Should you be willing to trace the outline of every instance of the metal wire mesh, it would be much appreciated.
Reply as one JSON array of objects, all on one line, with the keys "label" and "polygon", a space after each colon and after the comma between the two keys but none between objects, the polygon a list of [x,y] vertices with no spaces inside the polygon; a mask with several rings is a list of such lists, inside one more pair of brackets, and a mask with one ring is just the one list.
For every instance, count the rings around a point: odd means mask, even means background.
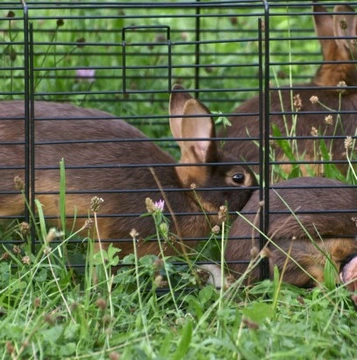
[{"label": "metal wire mesh", "polygon": [[[42,170],[58,169],[58,164],[42,166],[36,163],[36,150],[54,143],[71,144],[71,140],[58,140],[50,135],[47,139],[36,139],[34,133],[36,124],[51,119],[51,113],[40,119],[35,117],[36,101],[42,100],[63,103],[71,102],[82,107],[101,109],[139,128],[147,135],[149,139],[95,139],[96,143],[132,141],[141,144],[147,141],[154,141],[178,159],[178,149],[170,134],[167,107],[169,94],[174,83],[182,84],[213,111],[227,117],[234,115],[238,118],[243,115],[235,111],[236,107],[257,94],[260,100],[251,115],[259,118],[260,128],[253,140],[260,145],[259,159],[243,162],[240,157],[236,162],[254,166],[260,181],[260,198],[266,200],[260,223],[261,230],[266,231],[269,220],[269,190],[272,165],[310,164],[327,163],[326,159],[271,159],[269,145],[272,141],[295,140],[296,136],[270,136],[270,118],[275,115],[292,116],[300,114],[296,109],[279,111],[270,108],[270,93],[283,84],[294,90],[296,84],[309,82],[322,61],[318,38],[314,31],[311,3],[303,1],[248,1],[237,1],[125,2],[68,2],[55,3],[40,1],[32,2],[16,1],[0,3],[1,25],[2,67],[0,71],[3,82],[0,98],[4,100],[24,99],[25,130],[23,139],[24,157],[23,165],[13,164],[0,165],[2,170],[25,170],[25,193],[30,202],[30,208],[35,211],[34,199],[40,194],[35,183],[36,173]],[[147,189],[120,190],[120,186],[114,189],[71,190],[75,193],[83,192],[106,197],[118,192],[125,192],[134,196]],[[220,132],[216,142],[237,143],[252,140],[252,136],[230,137]],[[129,164],[124,161],[125,168],[174,166],[171,164]],[[118,166],[104,162],[94,165],[106,172]],[[118,214],[101,214],[102,217],[115,217],[135,216],[129,212]],[[127,238],[104,239],[109,242],[132,242],[128,234]],[[315,137],[319,141],[319,136],[309,134],[298,137],[297,142]],[[13,219],[19,216],[1,211],[3,219]],[[330,12],[338,2],[323,2]],[[3,194],[13,194],[15,189],[1,189]],[[329,136],[343,142],[346,135]],[[320,108],[319,113],[325,116],[332,111]],[[80,164],[67,166],[74,170],[82,169]],[[1,145],[8,144],[9,139],[1,139]],[[262,275],[267,277],[267,268],[262,268]],[[29,221],[30,213],[25,210],[25,219]],[[64,121],[79,119],[63,116]],[[204,190],[217,191],[217,186]],[[183,189],[166,189],[173,192]],[[187,212],[187,216],[199,214]],[[204,235],[198,240],[207,240]],[[344,113],[357,112],[353,109]],[[92,144],[93,138],[86,141]]]}]

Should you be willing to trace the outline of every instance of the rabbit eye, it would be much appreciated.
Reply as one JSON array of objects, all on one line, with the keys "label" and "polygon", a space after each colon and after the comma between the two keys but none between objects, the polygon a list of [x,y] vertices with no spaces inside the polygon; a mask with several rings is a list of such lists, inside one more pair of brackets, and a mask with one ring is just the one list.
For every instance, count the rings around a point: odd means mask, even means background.
[{"label": "rabbit eye", "polygon": [[243,184],[245,179],[245,175],[242,173],[236,173],[238,174],[234,174],[232,177],[233,182],[237,184]]}]

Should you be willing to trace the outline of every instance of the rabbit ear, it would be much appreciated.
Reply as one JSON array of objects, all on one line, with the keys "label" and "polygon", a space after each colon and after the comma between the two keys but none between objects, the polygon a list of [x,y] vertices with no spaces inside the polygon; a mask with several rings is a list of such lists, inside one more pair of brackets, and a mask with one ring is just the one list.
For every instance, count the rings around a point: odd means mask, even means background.
[{"label": "rabbit ear", "polygon": [[[193,99],[191,95],[186,91],[184,87],[178,84],[174,84],[170,97],[169,106],[170,122],[170,126],[171,132],[174,138],[178,139],[182,137],[181,132],[182,117],[184,110],[185,105],[188,100]],[[181,149],[181,142],[177,141],[177,142]],[[175,116],[172,119],[171,116]]]},{"label": "rabbit ear", "polygon": [[[194,99],[189,93],[185,92],[183,87],[179,85],[175,85],[171,94],[169,107],[170,115],[170,124],[171,132],[174,137],[181,150],[181,163],[204,163],[210,161],[213,155],[215,145],[210,139],[215,136],[214,123],[209,110],[198,100]],[[181,141],[178,139],[195,139],[195,140]],[[197,140],[198,139],[205,139],[203,140]]]},{"label": "rabbit ear", "polygon": [[192,140],[182,141],[181,152],[181,163],[203,163],[210,162],[214,156],[215,144],[211,139],[215,137],[215,130],[214,123],[209,110],[200,102],[195,99],[190,99],[185,104],[181,126],[181,134],[183,139],[194,139]]},{"label": "rabbit ear", "polygon": [[352,42],[352,39],[347,39],[344,37],[356,37],[357,17],[354,11],[350,6],[346,5],[337,5],[334,9],[334,13],[342,13],[333,15],[333,25],[335,40],[338,47],[339,51],[344,53],[344,58],[350,59],[352,54],[356,54],[355,46]]},{"label": "rabbit ear", "polygon": [[[217,157],[217,148],[215,142],[211,140],[215,135],[215,131],[214,122],[208,109],[199,101],[191,97],[183,96],[176,97],[176,93],[172,93],[170,109],[175,109],[175,114],[183,117],[170,118],[171,131],[175,137],[181,151],[181,156],[180,163],[185,164],[202,164],[210,162],[215,162]],[[188,187],[194,183],[199,185],[206,183],[209,179],[211,171],[208,166],[179,166],[175,169],[184,187]],[[173,115],[173,111],[169,114]],[[183,139],[183,141],[178,140]]]},{"label": "rabbit ear", "polygon": [[[333,55],[336,44],[332,37],[334,37],[333,24],[333,17],[329,14],[324,6],[315,4],[313,7],[313,12],[315,32],[319,39],[323,55],[324,60],[330,60]],[[331,37],[331,39],[323,39],[326,37]]]}]

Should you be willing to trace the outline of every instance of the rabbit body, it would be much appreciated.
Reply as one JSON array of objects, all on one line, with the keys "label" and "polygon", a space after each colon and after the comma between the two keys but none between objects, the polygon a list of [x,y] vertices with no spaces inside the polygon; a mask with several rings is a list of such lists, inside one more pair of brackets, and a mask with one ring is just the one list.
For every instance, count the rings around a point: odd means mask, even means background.
[{"label": "rabbit body", "polygon": [[[198,166],[179,166],[171,156],[162,150],[133,126],[102,111],[81,108],[68,104],[35,102],[35,184],[36,196],[43,205],[45,214],[53,222],[58,222],[59,206],[59,161],[64,158],[66,169],[66,201],[67,227],[71,228],[73,224],[73,214],[76,213],[75,229],[81,228],[89,214],[90,199],[95,195],[105,200],[98,213],[100,238],[105,242],[123,241],[117,244],[124,255],[132,251],[132,241],[128,233],[134,228],[142,238],[155,234],[153,218],[139,216],[146,212],[145,201],[147,197],[155,201],[163,198],[163,191],[166,201],[165,213],[169,205],[176,215],[176,222],[171,220],[171,230],[180,237],[191,239],[207,235],[212,225],[204,219],[201,207],[208,213],[214,212],[208,218],[215,224],[219,207],[227,201],[233,209],[239,210],[249,198],[251,191],[250,186],[255,184],[255,178],[246,167],[234,164],[219,166],[218,162],[230,162],[214,141],[214,124],[208,111],[193,100],[178,92],[172,94],[170,103],[171,127],[178,140],[186,138],[205,138],[205,141],[179,141],[182,153],[181,162]],[[24,179],[24,103],[20,101],[1,101],[0,106],[0,156],[1,160],[0,217],[20,216],[24,210],[23,196],[14,190],[14,177],[19,176]],[[139,255],[158,252],[157,241],[143,243],[138,248]],[[200,192],[199,188],[217,187],[221,190]],[[197,187],[198,201],[190,187],[193,183]],[[196,119],[189,116],[197,112],[205,116]],[[168,245],[167,254],[174,253],[174,249]],[[206,163],[215,163],[215,166],[200,166]],[[148,169],[151,164],[154,174]],[[186,118],[177,118],[177,114]]]},{"label": "rabbit body", "polygon": [[[268,257],[271,275],[274,266],[278,267],[285,281],[298,286],[310,286],[323,279],[326,254],[328,254],[338,270],[346,257],[357,252],[357,242],[354,238],[357,234],[357,191],[356,187],[348,187],[344,184],[336,180],[321,178],[302,177],[281,182],[269,190],[269,221],[267,233],[268,240],[267,245],[262,254]],[[257,213],[262,210],[257,190],[240,213],[249,221],[240,216],[233,222],[230,232],[226,250],[226,260],[233,274],[240,276],[247,268],[249,259],[253,259],[259,253],[259,233],[253,225],[259,226],[259,217]],[[259,279],[259,273],[257,268],[248,274],[248,282],[253,282]],[[287,262],[287,253],[290,257]]]},{"label": "rabbit body", "polygon": [[[357,90],[350,87],[357,85],[357,66],[351,61],[357,57],[357,46],[349,39],[343,38],[347,36],[357,37],[357,17],[351,7],[347,5],[337,5],[334,10],[334,15],[326,14],[326,9],[320,5],[314,5],[314,17],[316,33],[320,38],[324,61],[309,84],[294,85],[293,89],[286,87],[271,90],[270,95],[269,119],[271,126],[276,126],[282,136],[289,136],[290,132],[297,135],[295,158],[308,161],[321,160],[317,156],[320,139],[314,139],[311,135],[339,136],[342,138],[330,139],[324,139],[327,149],[332,149],[330,156],[332,160],[345,160],[342,164],[336,165],[343,171],[347,170],[346,152],[344,141],[345,136],[356,136]],[[226,128],[225,135],[230,138],[259,138],[259,119],[256,113],[259,108],[259,97],[255,96],[243,103],[234,111],[235,115],[230,118],[232,126]],[[225,148],[230,153],[237,158],[251,162],[259,162],[259,150],[257,145],[250,140],[245,141],[227,141]],[[281,148],[277,145],[274,149],[276,161],[288,161]],[[310,165],[310,169],[314,168],[315,174],[320,175],[324,172],[322,167]],[[344,22],[347,27],[344,31],[340,25]],[[303,165],[301,169],[304,174],[308,173]],[[327,89],[322,87],[335,87],[335,89]],[[311,139],[298,139],[306,136]],[[325,119],[329,115],[333,117],[329,119]],[[257,166],[253,166],[254,170],[258,170]],[[342,86],[336,89],[337,84]]]}]

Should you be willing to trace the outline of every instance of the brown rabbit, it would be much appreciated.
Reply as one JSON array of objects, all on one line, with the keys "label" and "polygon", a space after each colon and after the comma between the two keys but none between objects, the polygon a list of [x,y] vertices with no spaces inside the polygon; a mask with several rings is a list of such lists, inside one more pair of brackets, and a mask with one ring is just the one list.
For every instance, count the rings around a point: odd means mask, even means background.
[{"label": "brown rabbit", "polygon": [[[305,287],[314,285],[316,281],[323,281],[324,265],[328,254],[338,270],[343,271],[341,264],[345,264],[347,257],[357,253],[357,241],[355,237],[357,233],[357,188],[348,186],[336,180],[321,178],[302,177],[282,182],[273,186],[269,193],[269,208],[270,214],[267,235],[270,240],[263,252],[269,259],[270,275],[275,264],[283,275],[283,280],[295,285]],[[259,251],[259,233],[251,224],[259,225],[259,218],[256,214],[260,211],[259,194],[257,190],[252,196],[241,212],[248,221],[240,217],[235,220],[231,227],[226,250],[226,259],[229,267],[234,275],[239,276],[246,270],[250,259],[255,257]],[[256,268],[248,274],[248,283],[259,279],[259,272]],[[287,254],[296,261],[288,260],[284,273],[283,269],[287,258]],[[357,279],[357,270],[355,274]]]},{"label": "brown rabbit", "polygon": [[[351,60],[357,58],[357,48],[355,43],[350,39],[344,37],[357,37],[357,17],[351,7],[347,5],[336,5],[334,9],[335,15],[325,14],[326,10],[322,5],[314,5],[313,8],[316,33],[320,38],[324,62],[319,68],[311,82],[306,84],[294,85],[293,90],[287,87],[270,91],[270,124],[276,125],[283,136],[288,136],[293,126],[293,115],[289,115],[290,112],[297,112],[297,119],[295,132],[297,137],[311,137],[312,133],[329,136],[336,135],[342,138],[324,140],[327,147],[332,149],[332,160],[345,160],[344,137],[356,135],[357,95],[357,90],[350,87],[357,86],[357,65]],[[259,134],[258,117],[250,114],[256,113],[259,108],[259,97],[257,96],[246,101],[235,110],[236,115],[230,118],[232,125],[226,129],[223,135],[232,138],[258,138]],[[226,150],[237,158],[247,161],[258,162],[258,146],[250,140],[244,141],[226,141]],[[319,149],[319,140],[303,139],[297,139],[295,158],[310,161],[321,159],[316,157],[315,148]],[[288,161],[278,146],[275,150],[275,159]],[[313,98],[317,96],[320,102],[331,109],[332,123],[330,119],[324,120],[329,112]],[[344,172],[347,168],[347,163],[345,161],[338,167]],[[320,175],[323,171],[323,167],[314,169],[316,174]],[[335,89],[341,81],[345,82],[346,86]],[[315,87],[336,87],[333,89],[322,89]],[[306,174],[306,170],[302,165],[301,171]],[[337,114],[342,114],[339,122]],[[254,171],[259,170],[254,165]],[[286,122],[288,130],[284,127]]]},{"label": "brown rabbit", "polygon": [[[104,112],[92,109],[84,109],[67,104],[35,102],[35,180],[36,196],[44,206],[44,213],[54,221],[58,219],[59,161],[64,157],[66,168],[67,195],[66,199],[67,227],[71,229],[75,208],[77,213],[75,228],[80,228],[88,216],[90,199],[96,195],[104,199],[99,214],[99,232],[104,242],[123,241],[116,244],[126,254],[132,252],[132,241],[129,234],[134,227],[141,237],[155,234],[153,219],[139,216],[146,212],[145,199],[149,197],[154,200],[163,199],[159,186],[167,199],[165,213],[170,207],[176,215],[176,222],[171,220],[171,230],[182,238],[193,239],[207,235],[211,226],[203,215],[202,209],[207,213],[210,221],[215,225],[219,208],[226,200],[232,210],[240,210],[251,196],[251,186],[257,185],[253,174],[244,166],[231,163],[231,159],[223,154],[218,143],[214,141],[215,134],[214,123],[209,112],[204,106],[187,94],[180,92],[181,87],[175,86],[170,99],[170,124],[173,136],[177,139],[182,154],[180,164],[131,125]],[[24,144],[18,144],[24,141],[24,101],[1,101],[0,106],[0,132],[1,136],[0,153],[1,162],[0,175],[0,217],[20,216],[24,210],[24,200],[19,193],[14,194],[14,176],[24,177]],[[157,242],[142,243],[138,250],[139,255],[158,252]],[[198,200],[190,187],[194,183]],[[149,165],[153,165],[154,175],[150,172]],[[181,166],[187,162],[195,166]],[[173,253],[172,249],[168,247],[167,253]],[[201,187],[208,190],[200,192]]]}]

